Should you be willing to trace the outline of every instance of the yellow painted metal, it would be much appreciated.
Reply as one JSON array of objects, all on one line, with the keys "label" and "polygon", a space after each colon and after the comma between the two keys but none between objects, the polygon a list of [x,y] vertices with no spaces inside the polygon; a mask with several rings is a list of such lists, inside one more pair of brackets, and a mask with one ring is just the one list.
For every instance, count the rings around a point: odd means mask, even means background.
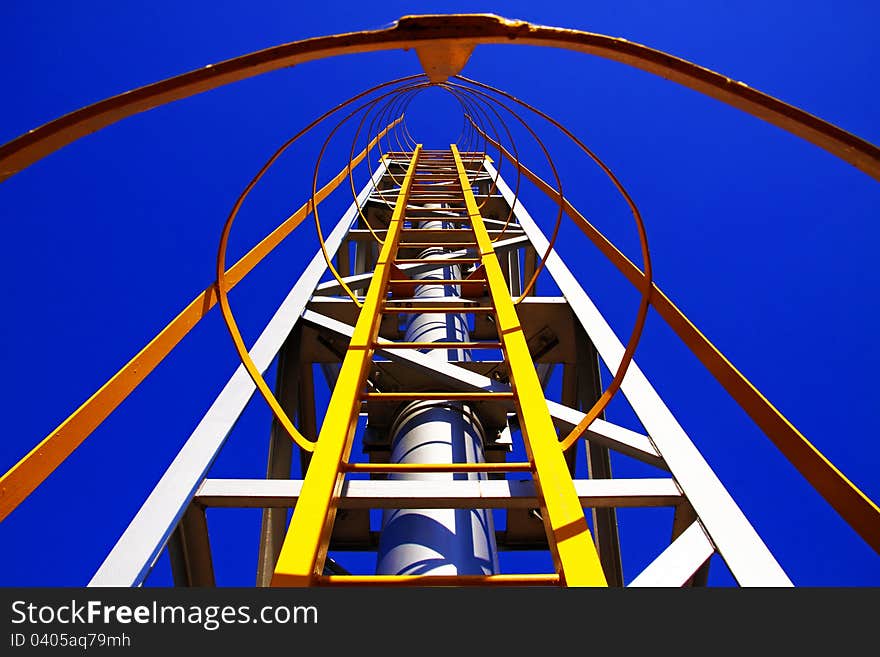
[{"label": "yellow painted metal", "polygon": [[413,264],[430,263],[439,265],[446,264],[469,264],[479,262],[479,259],[475,258],[451,258],[443,259],[439,258],[435,259],[423,258],[410,258],[408,259],[400,259],[396,260],[396,264]]},{"label": "yellow painted metal", "polygon": [[497,328],[509,366],[511,387],[517,398],[517,410],[526,448],[535,470],[535,483],[541,502],[542,517],[556,568],[566,586],[607,586],[606,581],[593,540],[554,428],[528,346],[499,263],[473,194],[457,147],[453,144],[451,148],[455,160],[469,215],[473,224],[497,317]]},{"label": "yellow painted metal", "polygon": [[[512,43],[559,47],[608,58],[660,75],[748,112],[819,145],[876,178],[880,178],[880,149],[826,122],[721,75],[638,44],[594,34],[532,25],[491,16],[408,16],[391,28],[370,32],[326,37],[280,46],[204,68],[103,101],[64,116],[0,147],[0,180],[10,176],[66,144],[131,115],[264,72],[328,56],[384,49],[416,48],[437,80],[459,68],[476,43]],[[863,537],[880,552],[880,509],[847,479],[721,354],[656,286],[652,286],[652,303],[683,340],[801,472]],[[131,392],[216,302],[215,290],[208,288],[178,315],[164,330],[50,435],[0,479],[0,521],[47,477]],[[280,227],[226,273],[229,288],[238,281],[232,273],[242,264],[241,277],[263,257],[257,251],[274,235],[279,241],[298,224],[297,213],[285,222],[287,233]],[[622,270],[637,286],[643,278],[637,267],[627,260]],[[441,66],[444,54],[454,53],[454,63],[445,71]],[[445,157],[435,157],[434,162],[450,161]]]},{"label": "yellow painted metal", "polygon": [[[437,247],[439,245],[434,242],[405,242],[400,244],[400,248],[418,248],[420,249],[433,247]],[[459,249],[459,248],[471,250],[478,245],[474,242],[451,242],[443,244],[444,248],[451,249]]]},{"label": "yellow painted metal", "polygon": [[501,349],[501,342],[483,341],[485,342],[395,342],[385,345],[385,349],[486,349]]},{"label": "yellow painted metal", "polygon": [[532,472],[532,464],[528,462],[512,462],[490,463],[483,462],[481,463],[447,463],[443,464],[435,463],[348,463],[343,465],[343,471],[350,472],[385,473],[404,472]]},{"label": "yellow painted metal", "polygon": [[386,306],[385,312],[389,314],[407,314],[432,313],[460,314],[465,313],[494,313],[494,308],[483,306],[461,306],[443,305],[439,304],[428,306]]},{"label": "yellow painted metal", "polygon": [[383,304],[410,188],[421,149],[420,145],[415,149],[396,201],[385,242],[379,255],[374,273],[339,374],[293,516],[277,562],[272,580],[272,586],[308,586],[314,584],[316,576],[322,572],[344,475],[340,464],[348,458],[355,430],[365,376],[371,364],[373,352],[381,322]]},{"label": "yellow painted metal", "polygon": [[[651,289],[651,305],[690,350],[799,472],[861,537],[876,551],[880,553],[880,507],[843,473],[790,422],[727,358],[690,320],[654,282]],[[534,185],[557,203],[561,203],[564,210],[579,228],[602,253],[639,291],[644,290],[644,273],[578,211],[575,207],[546,181],[513,157],[501,144],[487,136]]]},{"label": "yellow painted metal", "polygon": [[[66,419],[0,478],[0,522],[23,501],[121,404],[190,331],[217,303],[217,289],[213,283],[194,299],[139,352]],[[312,211],[312,200],[303,205],[226,271],[225,284],[227,291],[234,287],[299,225]],[[318,192],[316,199],[319,204],[347,178],[350,168],[359,164],[387,132],[401,121],[402,116],[390,124],[372,140],[361,152]]]}]

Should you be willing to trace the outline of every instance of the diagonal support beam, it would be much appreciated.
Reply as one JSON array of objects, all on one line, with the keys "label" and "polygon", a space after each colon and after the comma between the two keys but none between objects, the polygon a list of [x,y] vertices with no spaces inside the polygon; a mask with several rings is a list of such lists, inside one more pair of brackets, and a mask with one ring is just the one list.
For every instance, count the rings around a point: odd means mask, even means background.
[{"label": "diagonal support beam", "polygon": [[[852,482],[775,407],[697,328],[681,310],[654,283],[651,293],[651,305],[690,350],[797,470],[874,550],[880,553],[880,507]],[[557,202],[609,261],[638,289],[644,285],[644,273],[621,252],[562,196],[550,185],[522,164],[517,163],[518,169],[551,199]],[[482,134],[507,156],[511,157],[504,147],[480,130]]]},{"label": "diagonal support beam", "polygon": [[[88,586],[137,586],[142,584],[201,482],[205,477],[241,413],[256,389],[245,368],[240,365],[207,412],[91,580]],[[305,271],[269,322],[249,353],[262,373],[267,369],[301,315],[326,268],[324,257],[320,250],[312,259]],[[372,178],[346,212],[326,240],[327,253],[334,254],[357,215],[357,209],[385,173],[385,165],[380,165]]]},{"label": "diagonal support beam", "polygon": [[714,553],[714,547],[697,520],[668,547],[637,577],[630,583],[628,587],[683,587],[694,574]]},{"label": "diagonal support beam", "polygon": [[[392,344],[391,341],[379,338],[377,352],[390,360],[424,371],[430,371],[438,383],[458,391],[509,392],[510,387],[483,375],[470,371],[453,363],[434,359],[423,353],[381,348],[383,344]],[[651,465],[665,469],[664,462],[648,437],[597,418],[590,427],[587,436],[591,440]],[[352,326],[307,309],[303,314],[303,320],[317,328],[329,331],[350,339],[354,330]],[[546,401],[551,418],[562,427],[568,429],[576,425],[585,414],[579,411],[550,400]]]}]

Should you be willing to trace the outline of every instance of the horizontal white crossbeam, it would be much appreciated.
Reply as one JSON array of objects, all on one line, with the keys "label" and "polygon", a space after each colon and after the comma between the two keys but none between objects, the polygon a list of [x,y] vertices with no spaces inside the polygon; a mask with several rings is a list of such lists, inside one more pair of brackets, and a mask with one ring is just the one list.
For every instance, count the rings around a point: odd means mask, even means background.
[{"label": "horizontal white crossbeam", "polygon": [[[442,361],[416,351],[384,350],[380,346],[391,341],[380,339],[378,352],[390,360],[406,364],[424,371],[430,371],[437,381],[453,390],[496,392],[506,392],[510,390],[509,386],[451,363]],[[598,419],[591,424],[588,437],[596,442],[655,466],[663,467],[663,461],[649,439],[645,436]],[[354,327],[307,309],[303,314],[303,320],[313,325],[350,338]],[[548,409],[552,418],[566,428],[574,427],[584,415],[579,411],[547,399]]]},{"label": "horizontal white crossbeam", "polygon": [[[442,481],[420,480],[347,480],[343,486],[339,506],[346,509],[389,508],[532,508],[539,506],[534,483],[528,480],[451,480]],[[259,479],[206,479],[195,494],[195,501],[205,506],[218,507],[280,508],[294,506],[302,488],[303,480]],[[607,479],[575,480],[575,487],[581,503],[585,508],[602,507],[646,507],[675,506],[683,500],[680,491],[671,478],[657,479]]]}]

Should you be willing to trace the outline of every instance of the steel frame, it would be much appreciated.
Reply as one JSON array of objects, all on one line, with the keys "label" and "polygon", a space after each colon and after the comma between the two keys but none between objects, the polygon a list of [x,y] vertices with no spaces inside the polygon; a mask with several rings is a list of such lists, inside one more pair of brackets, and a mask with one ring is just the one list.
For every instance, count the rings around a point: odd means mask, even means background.
[{"label": "steel frame", "polygon": [[[535,508],[539,501],[534,482],[526,480],[461,480],[440,482],[372,479],[345,481],[340,492],[339,509],[405,508]],[[299,502],[304,480],[283,479],[205,479],[196,492],[193,501],[204,507],[243,508],[292,508]],[[648,479],[603,479],[575,480],[574,485],[581,507],[588,508],[676,506],[685,502],[681,491],[669,477]]]},{"label": "steel frame", "polygon": [[[267,476],[279,479],[222,481],[204,479],[233,424],[254,390],[249,378],[239,369],[102,565],[89,585],[139,585],[166,544],[174,560],[176,581],[184,585],[211,584],[210,549],[204,519],[205,506],[254,506],[265,509],[258,574],[259,585],[335,585],[343,582],[322,575],[332,524],[319,510],[332,507],[352,510],[403,505],[412,508],[534,508],[549,496],[546,481],[553,481],[553,499],[559,499],[558,482],[565,482],[565,521],[558,518],[558,507],[541,508],[555,554],[561,584],[574,585],[603,583],[624,584],[613,512],[616,507],[671,505],[677,510],[672,544],[630,586],[689,584],[717,547],[740,585],[789,585],[787,577],[634,363],[621,388],[648,431],[646,436],[598,419],[592,424],[586,437],[591,479],[572,481],[564,455],[553,443],[532,440],[529,444],[539,483],[506,481],[458,482],[443,491],[422,482],[344,481],[337,449],[349,450],[351,438],[343,428],[352,426],[360,404],[336,403],[352,410],[321,430],[336,432],[337,440],[323,466],[314,454],[305,481],[289,480],[290,450],[275,439]],[[354,342],[356,366],[344,367],[333,394],[353,394],[370,350],[364,336],[373,336],[375,353],[425,373],[462,395],[528,393],[530,401],[519,420],[524,437],[554,435],[553,422],[564,431],[577,424],[584,414],[575,407],[585,402],[568,381],[567,405],[545,399],[536,373],[513,379],[509,385],[412,349],[396,349],[393,341],[376,336],[378,314],[361,313],[361,342]],[[515,203],[515,220],[524,234],[502,246],[508,268],[506,278],[489,236],[482,226],[473,194],[465,194],[466,206],[499,318],[499,337],[506,355],[531,360],[512,302],[512,261],[517,249],[541,253],[548,243],[521,203]],[[264,370],[280,347],[280,335],[288,336],[296,326],[309,326],[353,341],[359,329],[307,309],[311,298],[340,290],[338,285],[317,283],[326,268],[318,253],[252,351],[255,360]],[[547,259],[547,271],[553,277],[575,317],[610,367],[623,348],[588,298],[554,252]],[[671,472],[673,478],[635,482],[610,478],[606,449],[611,449]],[[302,522],[296,520],[283,545],[279,539],[289,507],[312,527],[311,539],[291,552],[291,537],[303,542]],[[327,239],[330,252],[335,254],[358,214],[354,203]],[[317,472],[322,480],[322,503],[311,502],[307,482]],[[381,167],[357,198],[362,204],[386,172]],[[554,532],[573,523],[586,530],[553,542]],[[374,276],[365,302],[378,306],[380,276]],[[583,508],[593,511],[598,554],[583,517]],[[498,193],[510,204],[513,194],[499,176]],[[384,247],[376,266],[383,267],[388,255]],[[366,281],[367,273],[350,275],[354,282]],[[546,302],[542,297],[528,297],[523,304]],[[274,335],[274,348],[259,350]],[[490,162],[483,162],[489,176],[496,174]],[[383,583],[373,577],[351,583]],[[371,265],[369,255],[362,255],[362,268]],[[423,265],[414,263],[401,268],[423,270]],[[300,386],[295,395],[309,394]],[[551,466],[541,459],[551,454]]]},{"label": "steel frame", "polygon": [[[380,253],[370,241],[376,234],[351,227],[356,217],[350,209],[328,238],[324,264],[317,255],[249,353],[231,327],[241,358],[271,405],[261,376],[293,328],[309,325],[350,338],[322,434],[329,436],[313,458],[299,454],[308,471],[295,512],[295,547],[277,541],[284,524],[285,506],[266,508],[262,530],[258,582],[281,584],[391,583],[387,578],[326,576],[323,568],[336,506],[341,503],[344,471],[381,472],[382,466],[358,467],[344,465],[361,406],[416,397],[513,402],[531,462],[506,465],[506,470],[535,470],[534,496],[508,494],[507,503],[526,498],[539,504],[557,575],[460,578],[458,584],[623,584],[614,509],[606,504],[592,505],[598,553],[583,515],[584,497],[570,477],[576,452],[563,453],[555,443],[555,428],[581,424],[588,395],[579,384],[590,377],[582,357],[565,367],[563,405],[544,399],[543,391],[554,364],[547,359],[532,367],[532,353],[513,301],[537,269],[538,253],[547,253],[546,266],[602,360],[612,370],[628,357],[618,339],[537,226],[486,158],[470,177],[455,144],[450,155],[427,154],[437,172],[412,180],[421,149],[416,147],[398,190],[393,215]],[[404,17],[392,28],[285,44],[166,80],[73,112],[0,147],[0,181],[77,139],[133,114],[216,87],[295,63],[346,53],[413,47],[434,84],[458,73],[477,44],[511,42],[558,47],[601,56],[660,75],[746,111],[817,144],[874,177],[880,179],[880,149],[792,106],[690,63],[640,45],[595,34],[535,26],[487,15]],[[585,433],[590,481],[612,481],[608,449],[614,449],[669,471],[681,495],[676,507],[672,543],[631,585],[681,585],[703,580],[710,556],[717,550],[741,585],[788,586],[791,582],[634,361],[620,387],[645,428],[647,436],[596,419]],[[164,546],[168,546],[176,583],[209,586],[213,581],[207,523],[197,490],[255,388],[240,366],[91,581],[91,585],[140,585]],[[225,294],[308,215],[345,176],[344,170],[228,271],[219,259],[217,288],[209,287],[89,400],[1,479],[0,521],[39,485],[123,400],[218,300],[229,324]],[[690,348],[806,478],[876,550],[880,544],[880,510],[777,411],[689,321],[655,285],[643,285],[645,295]],[[464,312],[496,314],[499,341],[458,344],[467,348],[500,347],[510,368],[508,387],[458,365],[437,362],[415,351],[430,345],[378,339],[383,308],[397,312]],[[395,270],[388,257],[399,249],[439,245],[467,247],[450,257],[470,263],[476,250],[485,278],[433,280],[432,285],[464,284],[482,294],[484,284],[491,298],[491,308],[462,304],[386,305],[385,291],[390,282],[399,291],[412,283],[403,276],[430,268],[412,257]],[[452,392],[360,392],[373,352],[449,383]],[[445,211],[461,229],[440,231],[407,228],[405,223],[433,211],[410,207],[409,194],[423,203],[428,196],[464,203],[476,241],[447,241],[467,234],[466,222]],[[544,181],[517,162],[518,170],[556,201],[637,287],[651,276],[641,272]],[[507,232],[486,229],[499,223],[482,217],[471,187],[494,179],[516,217],[514,236],[493,247],[491,239]],[[364,300],[352,292],[350,301],[364,310],[353,328],[307,309],[316,292],[330,293],[372,280]],[[291,407],[275,417],[296,412],[305,428],[316,429],[310,368],[292,389],[285,373],[279,380],[279,390],[288,384]],[[267,477],[289,478],[292,450],[273,427]],[[383,157],[381,168],[351,206],[357,215],[391,165],[404,164],[395,151]],[[336,283],[317,285],[319,278],[344,240]],[[357,164],[399,119],[388,126],[348,166]],[[469,491],[460,499],[479,504],[484,492]],[[357,245],[353,267],[348,251],[349,242]],[[484,470],[501,472],[504,465],[486,464]],[[387,492],[368,499],[399,499]]]},{"label": "steel frame", "polygon": [[411,183],[420,151],[418,146],[413,155],[396,202],[386,238],[379,256],[371,283],[328,407],[325,421],[318,439],[301,496],[304,503],[297,506],[276,564],[272,582],[274,586],[310,586],[323,570],[339,492],[343,481],[340,463],[347,458],[355,430],[362,386],[378,334],[381,317],[380,311],[392,269],[390,259],[396,251]]}]

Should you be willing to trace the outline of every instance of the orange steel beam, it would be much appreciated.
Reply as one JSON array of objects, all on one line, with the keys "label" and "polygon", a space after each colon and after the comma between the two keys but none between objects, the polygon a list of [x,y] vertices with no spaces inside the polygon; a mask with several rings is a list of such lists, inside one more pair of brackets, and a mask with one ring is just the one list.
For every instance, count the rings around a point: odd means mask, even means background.
[{"label": "orange steel beam", "polygon": [[[29,495],[102,423],[178,344],[188,333],[217,303],[216,287],[212,284],[194,299],[140,351],[75,411],[0,478],[0,522]],[[312,212],[312,203],[310,199],[226,271],[229,290],[236,285],[298,226]],[[390,124],[357,155],[355,159],[321,189],[316,197],[319,204],[347,178],[349,168],[358,165],[383,135],[401,121],[402,116]]]},{"label": "orange steel beam", "polygon": [[479,44],[514,44],[562,48],[601,57],[637,68],[670,80],[735,107],[812,142],[875,178],[880,180],[880,149],[873,145],[815,116],[713,71],[655,49],[623,39],[575,30],[533,25],[488,14],[405,16],[390,28],[314,38],[280,45],[204,67],[112,97],[70,113],[25,134],[0,147],[0,180],[5,179],[67,144],[129,116],[181,99],[270,71],[328,57],[390,49],[413,49],[428,54],[439,46],[468,50]]},{"label": "orange steel beam", "polygon": [[387,473],[403,472],[407,473],[418,472],[450,472],[454,473],[473,472],[481,473],[486,472],[531,472],[533,468],[530,462],[513,462],[491,463],[448,463],[444,464],[430,463],[347,463],[342,465],[342,470],[346,472]]},{"label": "orange steel beam", "polygon": [[[651,304],[685,344],[722,386],[801,474],[860,536],[876,551],[880,554],[880,508],[823,455],[709,340],[654,283],[651,292]],[[487,136],[490,141],[504,153],[536,187],[557,203],[561,203],[564,210],[579,228],[640,292],[644,284],[644,275],[641,269],[625,256],[566,199],[548,183],[524,165],[516,161],[504,147]]]}]

